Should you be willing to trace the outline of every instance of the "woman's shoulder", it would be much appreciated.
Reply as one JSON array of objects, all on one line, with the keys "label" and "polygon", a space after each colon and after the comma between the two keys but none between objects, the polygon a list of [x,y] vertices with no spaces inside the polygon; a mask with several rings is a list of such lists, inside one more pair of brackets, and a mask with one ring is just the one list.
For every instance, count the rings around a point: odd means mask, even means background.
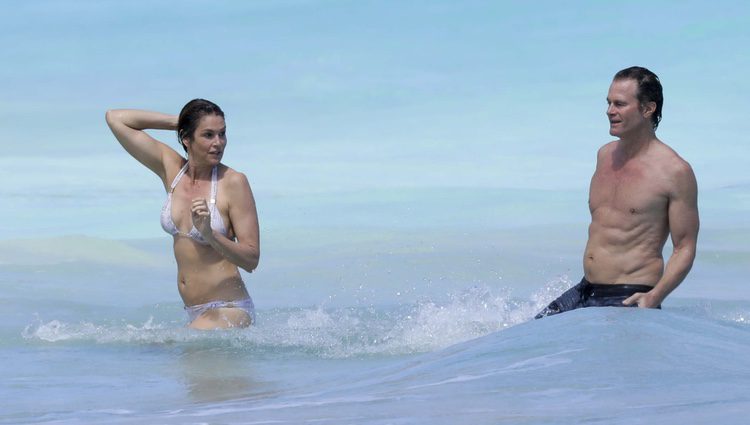
[{"label": "woman's shoulder", "polygon": [[182,168],[184,167],[187,162],[187,160],[176,152],[177,151],[172,151],[168,156],[163,158],[164,176],[162,176],[162,180],[166,190],[169,191],[172,184]]},{"label": "woman's shoulder", "polygon": [[245,174],[230,167],[222,164],[223,170],[221,170],[221,179],[226,186],[231,190],[241,190],[249,187],[249,182],[247,177]]}]

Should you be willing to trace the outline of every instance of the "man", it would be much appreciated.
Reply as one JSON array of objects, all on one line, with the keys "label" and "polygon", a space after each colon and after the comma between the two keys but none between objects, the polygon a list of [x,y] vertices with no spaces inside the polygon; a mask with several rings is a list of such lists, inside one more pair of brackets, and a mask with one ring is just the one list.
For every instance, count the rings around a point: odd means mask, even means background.
[{"label": "man", "polygon": [[[662,302],[686,277],[694,262],[699,225],[696,180],[690,165],[656,137],[655,131],[660,121],[663,101],[662,88],[657,76],[646,68],[632,67],[618,72],[611,83],[607,97],[610,134],[618,139],[603,146],[598,153],[596,169],[590,184],[589,205],[592,219],[583,261],[585,275],[581,282],[566,292],[535,317],[539,318],[582,307],[599,306],[625,306],[659,308]],[[665,266],[662,251],[670,233],[674,250]]]}]

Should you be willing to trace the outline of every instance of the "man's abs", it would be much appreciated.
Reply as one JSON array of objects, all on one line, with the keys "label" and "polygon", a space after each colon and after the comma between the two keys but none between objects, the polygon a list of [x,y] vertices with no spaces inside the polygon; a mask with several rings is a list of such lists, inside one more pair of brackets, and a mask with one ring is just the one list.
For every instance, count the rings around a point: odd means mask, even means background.
[{"label": "man's abs", "polygon": [[654,286],[662,276],[664,263],[661,253],[661,243],[654,247],[654,242],[642,244],[637,243],[617,244],[608,243],[593,233],[589,239],[584,253],[583,264],[586,279],[592,282],[612,284],[641,284]]}]

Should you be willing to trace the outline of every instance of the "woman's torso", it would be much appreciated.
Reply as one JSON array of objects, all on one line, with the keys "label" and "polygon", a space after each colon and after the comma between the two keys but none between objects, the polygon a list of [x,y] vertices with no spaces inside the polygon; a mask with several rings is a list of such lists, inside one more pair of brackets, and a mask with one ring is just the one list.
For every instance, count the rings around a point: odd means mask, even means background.
[{"label": "woman's torso", "polygon": [[[214,301],[229,301],[247,298],[248,294],[239,272],[237,266],[227,260],[211,246],[202,241],[200,237],[194,238],[196,232],[193,226],[190,206],[194,198],[205,198],[210,204],[212,196],[212,178],[194,180],[186,173],[177,179],[183,164],[167,171],[165,188],[169,191],[164,213],[168,214],[178,233],[174,234],[173,248],[178,268],[178,289],[184,303],[189,306]],[[219,213],[227,238],[235,239],[229,214],[229,198],[222,195],[227,193],[224,176],[233,171],[225,166],[219,165],[216,172],[214,193],[215,209],[211,207],[211,214]],[[212,226],[216,231],[215,220],[212,220]],[[162,217],[163,227],[165,217]]]}]

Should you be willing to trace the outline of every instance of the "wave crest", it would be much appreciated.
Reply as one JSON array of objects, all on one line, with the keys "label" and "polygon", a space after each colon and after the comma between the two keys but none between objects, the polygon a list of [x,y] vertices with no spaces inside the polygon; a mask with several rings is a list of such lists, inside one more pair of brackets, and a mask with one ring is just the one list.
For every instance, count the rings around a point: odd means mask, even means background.
[{"label": "wave crest", "polygon": [[148,344],[191,344],[232,347],[250,351],[256,354],[312,355],[327,358],[379,355],[397,355],[432,351],[508,328],[529,320],[538,309],[539,301],[514,299],[508,289],[494,293],[489,287],[475,286],[447,296],[443,301],[427,299],[409,304],[384,307],[369,306],[363,307],[325,308],[321,306],[306,308],[284,308],[258,311],[258,324],[251,328],[215,332],[195,331],[177,323],[159,322],[152,317],[140,324],[125,323],[103,324],[87,321],[68,323],[59,320],[43,321],[26,326],[21,335],[26,339],[43,343]]}]

